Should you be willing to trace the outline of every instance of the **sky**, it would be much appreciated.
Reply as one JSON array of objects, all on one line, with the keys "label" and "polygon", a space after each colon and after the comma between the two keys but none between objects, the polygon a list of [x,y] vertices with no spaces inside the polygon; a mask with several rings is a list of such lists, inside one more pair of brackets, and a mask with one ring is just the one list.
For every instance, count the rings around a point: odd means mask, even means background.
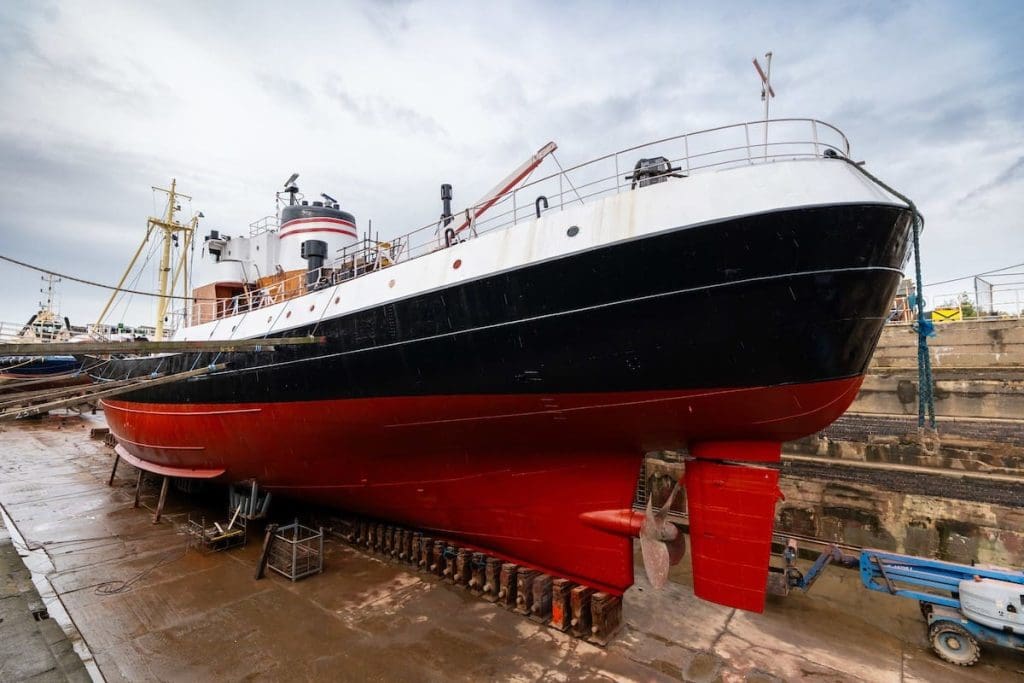
[{"label": "sky", "polygon": [[[841,127],[851,141],[851,156],[915,202],[928,221],[921,244],[926,284],[1024,262],[1024,3],[1018,2],[550,2],[115,2],[5,1],[0,8],[0,254],[103,283],[116,283],[145,233],[146,217],[163,209],[151,186],[167,186],[172,176],[192,198],[184,212],[203,211],[201,232],[247,233],[249,223],[274,211],[274,194],[293,171],[308,196],[326,192],[384,237],[408,232],[437,218],[440,182],[454,184],[456,205],[474,200],[550,139],[557,142],[563,167],[653,139],[764,117],[759,82],[750,60],[772,50],[773,117],[814,117]],[[41,276],[0,261],[0,321],[23,321],[36,311]],[[59,308],[77,324],[94,323],[108,293],[67,281],[59,285]],[[108,321],[151,325],[154,301],[136,296],[116,307]],[[925,289],[935,298],[974,287],[966,280]],[[132,279],[141,290],[155,286],[154,267]]]}]

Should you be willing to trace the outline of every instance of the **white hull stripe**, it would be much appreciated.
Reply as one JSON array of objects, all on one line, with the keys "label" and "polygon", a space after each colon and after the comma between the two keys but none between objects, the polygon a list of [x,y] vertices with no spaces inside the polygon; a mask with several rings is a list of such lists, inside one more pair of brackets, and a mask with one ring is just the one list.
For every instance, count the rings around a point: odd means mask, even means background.
[{"label": "white hull stripe", "polygon": [[306,233],[337,233],[352,237],[357,237],[356,231],[330,227],[308,227],[306,228],[294,229],[283,232],[280,235],[281,238],[297,234]]},{"label": "white hull stripe", "polygon": [[282,231],[291,226],[295,226],[300,224],[321,223],[326,223],[342,225],[351,228],[355,231],[356,225],[349,221],[342,219],[330,217],[308,217],[304,218],[299,218],[288,221],[281,226]]}]

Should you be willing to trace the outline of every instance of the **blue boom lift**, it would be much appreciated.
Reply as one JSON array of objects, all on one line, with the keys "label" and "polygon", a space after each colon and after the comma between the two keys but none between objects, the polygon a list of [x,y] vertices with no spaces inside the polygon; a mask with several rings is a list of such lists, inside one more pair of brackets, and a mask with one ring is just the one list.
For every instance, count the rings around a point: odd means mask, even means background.
[{"label": "blue boom lift", "polygon": [[872,590],[918,601],[928,626],[928,637],[934,651],[941,658],[959,666],[971,666],[979,660],[983,643],[1024,651],[1024,571],[980,565],[971,566],[866,548],[854,555],[846,554],[836,545],[828,546],[805,575],[794,565],[797,554],[796,541],[790,539],[783,554],[785,568],[772,568],[769,580],[769,592],[784,595],[793,587],[807,591],[829,563],[859,568],[862,584]]}]

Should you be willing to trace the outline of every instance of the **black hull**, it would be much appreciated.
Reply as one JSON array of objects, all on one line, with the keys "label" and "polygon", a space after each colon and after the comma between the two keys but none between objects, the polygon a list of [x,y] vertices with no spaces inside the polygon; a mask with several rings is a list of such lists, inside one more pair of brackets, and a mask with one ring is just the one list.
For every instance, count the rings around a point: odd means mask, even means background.
[{"label": "black hull", "polygon": [[164,358],[115,361],[104,368],[104,377],[118,378],[152,372],[174,372],[226,360],[232,369],[187,382],[144,389],[125,396],[128,401],[156,403],[229,403],[407,396],[651,391],[688,388],[768,386],[846,378],[863,374],[884,323],[905,260],[911,215],[909,210],[886,205],[843,205],[782,211],[672,231],[510,271],[370,309],[286,333],[326,335],[327,346],[289,348],[261,354],[183,354]]}]

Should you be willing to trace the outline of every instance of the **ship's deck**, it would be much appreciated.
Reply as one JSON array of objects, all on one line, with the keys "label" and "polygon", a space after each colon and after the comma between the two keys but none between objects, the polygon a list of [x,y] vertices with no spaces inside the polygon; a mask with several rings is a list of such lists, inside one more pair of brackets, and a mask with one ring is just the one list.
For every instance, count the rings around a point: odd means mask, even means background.
[{"label": "ship's deck", "polygon": [[[0,503],[30,546],[44,548],[50,564],[49,580],[106,680],[371,679],[400,680],[691,680],[695,681],[854,680],[1008,680],[1021,674],[1021,660],[1012,653],[988,650],[979,665],[966,671],[941,662],[928,650],[916,604],[860,590],[856,576],[841,569],[824,575],[811,594],[771,599],[764,615],[750,614],[702,602],[691,595],[687,560],[674,570],[668,589],[656,593],[648,587],[638,563],[638,583],[625,596],[625,628],[607,649],[599,649],[472,597],[464,591],[330,540],[323,574],[294,584],[275,576],[255,582],[253,574],[260,543],[254,532],[246,548],[210,555],[184,551],[186,541],[179,529],[188,511],[201,515],[200,502],[172,491],[162,524],[153,525],[148,512],[131,508],[135,471],[122,463],[113,487],[106,486],[113,454],[102,442],[89,439],[89,427],[102,426],[102,417],[53,417],[6,426],[0,435]],[[207,507],[206,514],[218,519],[224,511]],[[143,500],[153,505],[155,490],[148,489]]]}]

